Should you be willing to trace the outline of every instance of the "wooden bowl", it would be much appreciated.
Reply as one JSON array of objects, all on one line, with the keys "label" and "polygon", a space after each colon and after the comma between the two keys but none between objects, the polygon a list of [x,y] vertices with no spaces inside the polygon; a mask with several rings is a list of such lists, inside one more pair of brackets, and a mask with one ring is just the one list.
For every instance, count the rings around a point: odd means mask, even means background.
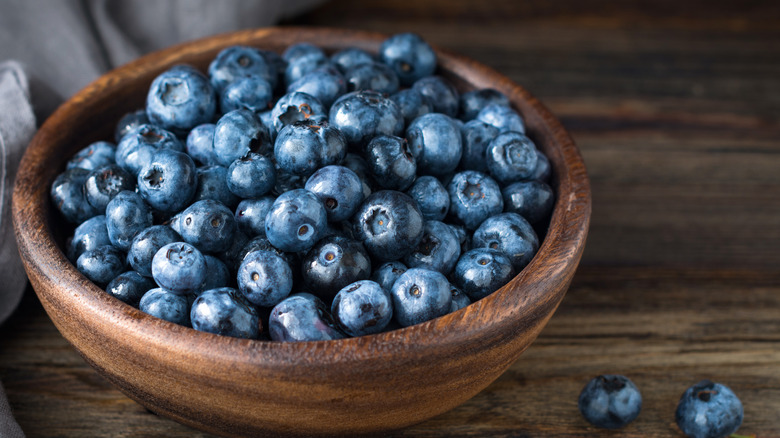
[{"label": "wooden bowl", "polygon": [[218,434],[241,436],[347,434],[369,433],[402,428],[441,414],[471,398],[501,375],[535,339],[562,300],[582,255],[589,223],[591,205],[589,183],[580,153],[557,119],[525,90],[489,67],[439,49],[439,70],[462,90],[491,87],[504,92],[525,118],[531,136],[551,161],[557,198],[548,233],[535,259],[509,283],[490,296],[456,312],[416,326],[371,336],[336,341],[280,343],[217,336],[176,325],[150,316],[111,297],[80,274],[66,258],[60,246],[66,231],[51,209],[49,186],[72,154],[94,140],[111,139],[114,127],[121,115],[143,106],[148,87],[154,77],[176,63],[189,63],[205,71],[208,64],[223,47],[239,44],[280,51],[292,43],[310,41],[330,51],[353,46],[375,52],[386,35],[346,30],[302,28],[269,28],[222,35],[184,44],[150,54],[102,76],[61,106],[42,126],[23,157],[13,193],[13,219],[21,257],[38,298],[61,333],[95,369],[128,396],[154,412],[191,426]]}]

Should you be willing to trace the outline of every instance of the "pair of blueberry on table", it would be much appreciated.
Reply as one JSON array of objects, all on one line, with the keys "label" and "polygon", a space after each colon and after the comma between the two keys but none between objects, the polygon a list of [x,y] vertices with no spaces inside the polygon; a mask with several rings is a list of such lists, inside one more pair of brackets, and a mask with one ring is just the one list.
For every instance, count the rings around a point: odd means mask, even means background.
[{"label": "pair of blueberry on table", "polygon": [[[675,414],[675,419],[678,426],[685,435],[694,438],[722,438],[733,434],[741,426],[743,418],[743,407],[738,397],[725,385],[707,380],[703,380],[687,389],[680,398]],[[621,375],[602,375],[594,378],[583,388],[578,401],[579,410],[588,422],[598,427],[613,429],[622,428],[638,417],[642,406],[642,397],[636,385],[629,379]]]}]

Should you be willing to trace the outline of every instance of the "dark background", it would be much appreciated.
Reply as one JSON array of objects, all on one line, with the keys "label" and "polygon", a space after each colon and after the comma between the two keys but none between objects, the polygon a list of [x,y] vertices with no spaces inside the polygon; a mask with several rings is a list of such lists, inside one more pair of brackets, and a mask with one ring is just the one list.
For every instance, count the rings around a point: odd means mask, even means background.
[{"label": "dark background", "polygon": [[[631,377],[644,393],[644,411],[630,427],[609,436],[675,436],[674,407],[685,388],[706,377],[729,385],[745,403],[745,420],[740,434],[762,437],[780,436],[780,112],[780,2],[582,1],[377,1],[335,0],[283,24],[343,27],[391,33],[415,31],[438,47],[463,54],[502,72],[540,98],[562,121],[582,151],[592,183],[594,212],[583,261],[566,298],[540,337],[508,372],[468,403],[396,436],[591,436],[598,431],[581,419],[575,403],[580,389],[593,375],[616,372]],[[32,294],[28,294],[19,312],[0,329],[0,375],[19,423],[29,436],[205,436],[166,419],[156,417],[122,395],[87,366],[55,329]]]}]

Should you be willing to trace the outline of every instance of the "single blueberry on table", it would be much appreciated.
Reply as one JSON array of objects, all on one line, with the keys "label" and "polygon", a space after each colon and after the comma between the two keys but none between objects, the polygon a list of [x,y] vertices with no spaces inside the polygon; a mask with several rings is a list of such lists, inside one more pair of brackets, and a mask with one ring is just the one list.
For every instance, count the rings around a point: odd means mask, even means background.
[{"label": "single blueberry on table", "polygon": [[257,198],[271,191],[276,182],[276,174],[272,160],[262,155],[252,152],[248,152],[247,154],[235,160],[227,170],[226,181],[227,187],[232,194],[240,198]]},{"label": "single blueberry on table", "polygon": [[504,184],[529,179],[533,176],[537,165],[538,157],[535,145],[528,137],[518,132],[504,132],[495,137],[490,143],[486,151],[486,163],[490,173],[496,180]]},{"label": "single blueberry on table", "polygon": [[181,236],[171,228],[165,225],[153,225],[138,233],[133,239],[128,252],[127,257],[128,262],[134,270],[147,277],[152,277],[152,260],[159,249],[168,244],[182,241]]},{"label": "single blueberry on table", "polygon": [[157,151],[149,162],[139,171],[137,179],[138,192],[151,207],[162,212],[173,212],[180,211],[189,204],[194,195],[197,188],[197,171],[194,161],[185,153],[167,149],[162,149]]},{"label": "single blueberry on table", "polygon": [[155,125],[148,124],[142,125],[126,134],[118,144],[115,157],[116,163],[135,175],[139,173],[140,169],[150,162],[154,154],[159,150],[168,149],[181,152],[185,151],[185,147],[177,137],[171,132],[163,129]]},{"label": "single blueberry on table", "polygon": [[406,139],[394,136],[377,135],[366,145],[365,152],[366,161],[374,181],[384,189],[399,190],[405,190],[415,181],[417,170],[417,162],[409,147]]},{"label": "single blueberry on table", "polygon": [[382,43],[379,50],[379,54],[381,61],[391,67],[399,77],[401,84],[410,85],[419,79],[433,74],[435,70],[437,61],[436,55],[431,46],[418,35],[411,33],[402,33],[391,36]]},{"label": "single blueberry on table", "polygon": [[154,256],[152,262],[152,276],[156,283],[165,290],[179,295],[184,295],[197,292],[205,279],[206,271],[205,260],[201,252],[191,245],[183,242],[174,242],[161,247]]},{"label": "single blueberry on table", "polygon": [[180,325],[190,327],[190,312],[192,300],[192,296],[177,294],[162,288],[155,288],[146,292],[141,299],[139,305],[140,310],[152,316]]},{"label": "single blueberry on table", "polygon": [[340,339],[346,337],[336,327],[332,317],[325,304],[318,298],[308,293],[298,293],[290,296],[278,304],[273,308],[269,318],[269,333],[272,340],[284,342],[296,342],[330,340]]},{"label": "single blueberry on table", "polygon": [[236,289],[225,287],[208,289],[197,297],[192,304],[190,315],[192,327],[197,330],[220,335],[240,338],[257,339],[261,331],[261,321],[257,311]]},{"label": "single blueberry on table", "polygon": [[721,438],[726,437],[736,432],[742,424],[744,413],[742,403],[730,388],[722,384],[713,382],[709,380],[703,380],[685,390],[676,408],[675,417],[677,425],[686,436],[693,438]]},{"label": "single blueberry on table", "polygon": [[459,116],[461,120],[468,121],[472,120],[477,117],[480,111],[487,106],[493,104],[502,105],[508,107],[510,106],[510,101],[504,94],[494,89],[486,88],[463,93],[460,97],[460,112]]},{"label": "single blueberry on table", "polygon": [[240,77],[229,83],[224,87],[219,96],[220,109],[223,114],[237,109],[245,109],[257,113],[270,109],[273,101],[273,88],[270,82],[261,76],[255,75]]},{"label": "single blueberry on table", "polygon": [[642,405],[642,396],[635,384],[625,376],[619,375],[600,375],[589,381],[580,394],[578,401],[578,408],[587,421],[595,426],[608,429],[620,429],[636,419],[640,412]]},{"label": "single blueberry on table", "polygon": [[106,219],[105,215],[97,215],[83,222],[75,229],[74,234],[67,245],[67,255],[69,260],[74,263],[83,252],[94,249],[100,246],[111,245],[106,225]]},{"label": "single blueberry on table", "polygon": [[370,278],[373,281],[379,284],[385,290],[390,291],[394,283],[402,274],[408,270],[408,267],[398,260],[384,263],[374,270]]},{"label": "single blueberry on table", "polygon": [[268,129],[254,112],[244,109],[237,109],[224,114],[217,122],[214,134],[213,148],[216,160],[225,167],[229,166],[236,160],[251,152],[263,155],[269,155],[272,149],[272,143]]},{"label": "single blueberry on table", "polygon": [[426,76],[414,82],[413,87],[428,98],[434,107],[434,112],[444,114],[451,117],[456,117],[459,109],[459,93],[449,81],[439,76]]},{"label": "single blueberry on table", "polygon": [[298,79],[287,87],[287,93],[302,92],[315,97],[327,108],[339,97],[347,92],[347,82],[343,75],[336,69],[324,67],[316,69]]},{"label": "single blueberry on table", "polygon": [[319,297],[329,304],[340,290],[355,281],[368,279],[371,273],[371,261],[363,245],[356,241],[348,238],[334,235],[324,238],[308,251],[301,264],[302,277],[306,288]]},{"label": "single blueberry on table", "polygon": [[229,286],[231,282],[230,272],[226,264],[216,257],[211,255],[205,254],[204,257],[206,274],[205,279],[201,286],[199,288],[198,293],[212,289]]},{"label": "single blueberry on table", "polygon": [[210,123],[205,123],[196,126],[191,130],[187,136],[185,143],[186,152],[198,163],[205,165],[211,165],[220,164],[216,158],[214,150],[214,133],[217,125]]},{"label": "single blueberry on table", "polygon": [[252,75],[256,75],[262,77],[270,83],[272,87],[275,87],[277,82],[277,72],[275,66],[269,62],[262,52],[256,48],[244,46],[232,46],[222,50],[209,65],[208,70],[209,80],[216,92],[221,92],[224,87],[237,78]]},{"label": "single blueberry on table", "polygon": [[440,176],[455,170],[460,162],[462,154],[462,138],[460,129],[454,122],[452,118],[440,113],[430,113],[419,117],[412,122],[406,130],[406,134],[411,152],[417,160],[419,173]]},{"label": "single blueberry on table", "polygon": [[395,102],[379,93],[371,90],[365,90],[347,93],[334,102],[330,109],[329,118],[331,125],[339,129],[346,139],[348,144],[359,152],[374,137],[378,135],[388,135],[399,136],[403,134],[404,122],[403,115]]},{"label": "single blueberry on table", "polygon": [[229,189],[228,182],[228,169],[223,166],[217,165],[200,166],[196,169],[197,177],[197,186],[191,202],[195,202],[208,199],[221,202],[230,209],[234,208],[239,202],[239,198]]},{"label": "single blueberry on table", "polygon": [[491,294],[512,279],[515,273],[510,260],[504,253],[490,248],[475,248],[463,254],[457,262],[454,274],[454,280],[457,286],[473,301],[481,299]]},{"label": "single blueberry on table", "polygon": [[108,204],[106,208],[106,226],[109,238],[112,244],[123,251],[129,250],[133,240],[136,235],[148,227],[152,226],[153,218],[151,210],[138,193],[130,191],[122,191],[113,198]]},{"label": "single blueberry on table", "polygon": [[531,225],[536,226],[548,219],[553,207],[555,199],[554,194],[550,186],[543,182],[536,180],[517,182],[503,188],[502,193],[505,211],[519,214],[525,218]]},{"label": "single blueberry on table", "polygon": [[237,271],[238,289],[251,303],[257,306],[268,307],[275,306],[290,294],[293,284],[293,273],[286,259],[274,252],[259,250],[247,254],[242,261]]},{"label": "single blueberry on table", "polygon": [[327,224],[327,215],[325,207],[316,194],[304,189],[296,189],[284,193],[275,200],[265,219],[265,233],[267,238],[275,247],[288,252],[296,252],[308,250],[321,238]]},{"label": "single blueberry on table", "polygon": [[451,272],[460,256],[460,243],[457,236],[449,225],[439,221],[426,221],[424,227],[424,234],[419,244],[414,248],[412,252],[403,258],[403,262],[410,268],[422,268],[440,272],[447,275]]},{"label": "single blueberry on table", "polygon": [[115,163],[116,146],[112,143],[104,141],[97,141],[78,151],[66,164],[66,169],[77,167],[88,170],[94,170],[101,167]]},{"label": "single blueberry on table", "polygon": [[347,167],[336,165],[329,165],[319,169],[310,176],[303,187],[316,195],[322,202],[326,209],[328,220],[332,222],[338,222],[350,218],[364,200],[363,184],[358,175]]},{"label": "single blueberry on table", "polygon": [[274,130],[277,134],[286,126],[296,122],[311,119],[321,121],[323,116],[327,116],[327,110],[319,99],[307,93],[295,91],[284,95],[277,101],[272,110],[271,117],[273,124],[269,129]]},{"label": "single blueberry on table", "polygon": [[177,231],[185,242],[189,243],[202,252],[216,253],[227,250],[230,246],[236,230],[236,225],[233,212],[220,202],[212,200],[201,200],[192,204],[179,214]]},{"label": "single blueberry on table", "polygon": [[398,91],[400,85],[398,77],[391,67],[385,64],[378,62],[369,62],[353,66],[344,73],[348,91],[372,90],[384,94],[392,94]]},{"label": "single blueberry on table", "polygon": [[193,67],[186,65],[177,65],[157,76],[153,81],[148,92],[146,102],[146,111],[150,122],[179,135],[185,135],[196,125],[209,122],[213,119],[217,109],[217,98],[214,90],[205,75]]},{"label": "single blueberry on table", "polygon": [[465,124],[461,129],[462,142],[463,146],[463,153],[461,158],[460,167],[466,170],[476,170],[484,173],[488,173],[487,158],[486,154],[489,144],[499,133],[498,128],[477,120],[471,120]]},{"label": "single blueberry on table", "polygon": [[111,245],[105,245],[83,252],[78,258],[76,264],[77,269],[91,281],[101,287],[107,284],[118,275],[125,271],[125,256],[123,252],[117,248]]},{"label": "single blueberry on table", "polygon": [[378,333],[382,332],[391,320],[393,314],[392,299],[387,291],[374,281],[368,280],[361,280],[348,285],[343,288],[336,294],[331,307],[331,313],[336,324],[342,331],[351,336],[360,336]]},{"label": "single blueberry on table", "polygon": [[152,289],[156,288],[156,284],[149,278],[143,276],[135,271],[127,271],[119,275],[109,282],[105,289],[108,294],[134,307],[138,307],[141,299],[146,292]]},{"label": "single blueberry on table", "polygon": [[502,104],[489,104],[479,111],[475,119],[496,127],[501,133],[508,132],[517,132],[523,134],[525,133],[525,124],[523,118],[513,109],[510,106]]},{"label": "single blueberry on table", "polygon": [[271,196],[265,196],[255,199],[244,199],[238,205],[235,211],[234,217],[239,230],[249,236],[265,235],[265,219],[267,214],[271,209],[275,198]]},{"label": "single blueberry on table", "polygon": [[451,287],[445,276],[439,272],[417,268],[408,270],[398,278],[390,290],[393,301],[394,318],[401,326],[406,327],[427,321],[449,313],[452,300]]},{"label": "single blueberry on table", "polygon": [[419,243],[423,236],[424,230],[424,220],[420,211],[413,199],[404,193],[390,190],[384,190],[371,194],[359,208],[353,217],[353,224],[354,234],[357,240],[361,241],[372,257],[378,261],[386,261],[399,260],[412,251]]},{"label": "single blueberry on table", "polygon": [[458,287],[451,285],[451,290],[452,302],[450,310],[450,313],[454,312],[463,308],[471,304],[472,303],[468,296],[459,289]]},{"label": "single blueberry on table", "polygon": [[307,177],[323,166],[337,164],[343,160],[347,150],[346,140],[340,131],[324,120],[318,123],[308,120],[304,120],[286,126],[279,132],[274,144],[274,157],[278,166],[285,172]]},{"label": "single blueberry on table", "polygon": [[406,88],[391,95],[390,99],[396,103],[400,110],[404,118],[405,124],[409,125],[416,118],[429,113],[433,113],[433,106],[428,97],[423,95],[417,90],[413,88]]},{"label": "single blueberry on table", "polygon": [[88,170],[76,167],[74,167],[58,175],[52,184],[50,194],[52,202],[57,209],[68,222],[76,224],[81,223],[92,217],[96,216],[103,213],[91,205],[87,200],[84,191],[84,185],[90,174]]},{"label": "single blueberry on table", "polygon": [[475,231],[472,238],[472,247],[477,248],[487,248],[499,250],[508,256],[516,272],[522,270],[531,260],[539,248],[539,240],[532,226],[520,215],[511,212],[495,215],[485,220]]},{"label": "single blueberry on table", "polygon": [[450,198],[450,215],[470,230],[477,228],[484,220],[503,211],[503,201],[498,184],[490,177],[480,172],[468,170],[455,174],[447,187]]},{"label": "single blueberry on table", "polygon": [[150,123],[145,108],[144,108],[126,113],[119,121],[116,126],[114,134],[114,140],[118,143],[124,135],[141,125]]},{"label": "single blueberry on table", "polygon": [[330,58],[331,62],[343,73],[353,66],[364,63],[375,61],[375,58],[369,53],[362,49],[354,47],[349,47],[335,52]]},{"label": "single blueberry on table", "polygon": [[108,164],[91,171],[84,184],[84,190],[87,201],[98,211],[104,211],[109,202],[120,192],[126,190],[134,191],[136,186],[135,177],[121,167],[115,164]]},{"label": "single blueberry on table", "polygon": [[450,203],[449,195],[446,189],[438,179],[432,176],[421,176],[416,179],[412,185],[406,192],[411,197],[415,200],[425,220],[443,221],[449,211]]}]

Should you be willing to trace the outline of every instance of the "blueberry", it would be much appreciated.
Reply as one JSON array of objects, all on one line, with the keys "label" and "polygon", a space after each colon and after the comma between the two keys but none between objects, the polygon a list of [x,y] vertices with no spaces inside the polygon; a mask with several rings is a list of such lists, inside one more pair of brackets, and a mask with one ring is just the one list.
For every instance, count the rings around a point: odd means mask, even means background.
[{"label": "blueberry", "polygon": [[495,104],[510,107],[510,100],[502,93],[494,89],[487,88],[483,89],[475,90],[460,95],[460,120],[469,121],[477,117],[480,111],[488,105]]},{"label": "blueberry", "polygon": [[91,171],[84,184],[84,190],[87,201],[98,211],[104,211],[110,200],[123,190],[135,191],[135,177],[121,167],[115,164],[108,164]]},{"label": "blueberry", "polygon": [[377,188],[377,184],[373,180],[370,173],[367,162],[361,156],[354,153],[347,153],[341,165],[351,170],[360,178],[363,188],[364,198],[371,194],[372,191]]},{"label": "blueberry", "polygon": [[70,261],[74,263],[83,252],[94,249],[100,246],[111,244],[106,226],[106,217],[103,215],[97,215],[83,222],[75,229],[73,237],[69,241],[67,245],[67,256]]},{"label": "blueberry", "polygon": [[397,75],[388,65],[377,62],[368,62],[355,65],[349,68],[344,74],[348,91],[372,90],[384,94],[391,94],[397,92],[399,88],[399,80]]},{"label": "blueberry", "polygon": [[273,126],[268,127],[279,133],[283,127],[299,121],[310,119],[315,119],[319,120],[319,116],[326,116],[326,109],[318,98],[303,92],[292,92],[280,97],[272,109],[271,117],[273,121]]},{"label": "blueberry", "polygon": [[112,143],[104,141],[97,141],[78,151],[66,164],[66,169],[77,167],[91,171],[101,167],[115,163],[116,146]]},{"label": "blueberry", "polygon": [[214,134],[216,125],[212,123],[205,123],[194,127],[189,133],[186,139],[186,152],[197,162],[206,165],[210,165],[219,164],[214,151]]},{"label": "blueberry", "polygon": [[447,187],[450,198],[450,215],[465,225],[467,229],[472,230],[476,228],[486,219],[501,212],[503,208],[503,201],[498,184],[490,177],[480,172],[467,170],[456,174]]},{"label": "blueberry", "polygon": [[215,253],[227,250],[230,246],[236,230],[236,224],[232,211],[220,202],[212,200],[201,200],[192,204],[179,214],[178,231],[184,241],[192,245],[200,251]]},{"label": "blueberry", "polygon": [[153,208],[162,212],[172,212],[179,211],[189,204],[194,195],[197,188],[197,175],[196,166],[188,154],[168,149],[161,149],[156,152],[150,161],[139,171],[137,179],[138,191],[146,202]]},{"label": "blueberry", "polygon": [[206,270],[205,260],[200,251],[190,244],[182,242],[174,242],[161,247],[154,256],[151,264],[153,278],[158,285],[167,291],[180,295],[184,295],[196,292],[205,280]]},{"label": "blueberry", "polygon": [[434,112],[441,113],[453,117],[457,115],[459,107],[459,93],[449,81],[439,76],[426,76],[414,82],[413,87],[428,98],[432,103],[434,107]]},{"label": "blueberry", "polygon": [[406,190],[414,181],[416,176],[417,164],[414,156],[410,150],[406,139],[394,136],[378,135],[367,144],[365,151],[365,155],[369,170],[373,178],[382,188],[396,190]]},{"label": "blueberry", "polygon": [[509,257],[516,272],[522,270],[532,259],[539,247],[539,240],[531,225],[520,215],[511,212],[497,215],[489,218],[482,223],[473,234],[472,243],[473,248],[489,248],[501,251]]},{"label": "blueberry", "polygon": [[445,315],[450,311],[452,299],[450,289],[450,285],[445,276],[439,272],[419,268],[408,270],[398,278],[390,290],[393,301],[394,318],[401,326],[406,327],[417,324]]},{"label": "blueberry", "polygon": [[419,243],[423,236],[424,230],[424,221],[421,213],[414,200],[404,193],[390,190],[386,190],[373,193],[365,200],[353,217],[354,225],[354,232],[357,239],[362,242],[372,257],[379,261],[387,261],[398,260],[411,252]]},{"label": "blueberry", "polygon": [[213,147],[216,159],[223,166],[230,166],[235,160],[244,156],[249,152],[254,152],[263,155],[269,155],[272,148],[271,138],[267,128],[263,124],[254,112],[244,109],[237,109],[224,114],[218,121],[215,128]]},{"label": "blueberry", "polygon": [[140,310],[152,316],[177,324],[189,327],[190,325],[191,296],[181,295],[159,288],[155,288],[146,292],[141,299],[139,305]]},{"label": "blueberry", "polygon": [[411,124],[412,121],[418,117],[433,112],[433,106],[428,97],[422,94],[417,90],[413,88],[409,88],[400,91],[390,96],[390,99],[394,101],[400,109],[406,124]]},{"label": "blueberry", "polygon": [[251,239],[246,240],[239,252],[236,258],[238,262],[237,266],[250,254],[257,251],[269,251],[274,253],[283,258],[291,268],[300,266],[300,259],[297,253],[293,253],[285,252],[273,246],[265,236],[256,236]]},{"label": "blueberry", "polygon": [[278,196],[288,191],[304,188],[305,184],[306,178],[300,175],[296,175],[285,171],[278,166],[278,163],[275,163],[276,178],[276,182],[271,192],[271,195]]},{"label": "blueberry", "polygon": [[127,260],[134,270],[147,277],[152,277],[152,260],[159,249],[168,244],[182,241],[181,236],[171,228],[165,225],[153,225],[141,231],[134,237],[127,255]]},{"label": "blueberry", "polygon": [[246,255],[241,263],[237,273],[238,289],[251,303],[257,306],[270,307],[275,306],[290,294],[293,284],[293,276],[291,268],[285,259],[274,252],[261,250],[252,252]]},{"label": "blueberry", "polygon": [[410,268],[423,268],[440,272],[446,275],[450,273],[454,267],[460,256],[460,243],[457,236],[449,225],[438,221],[426,221],[425,223],[423,236],[420,242],[411,253],[404,257],[403,262]]},{"label": "blueberry", "polygon": [[229,286],[231,280],[229,270],[226,264],[216,257],[211,255],[205,254],[204,257],[206,274],[205,279],[199,288],[200,292],[206,291],[217,288]]},{"label": "blueberry", "polygon": [[432,176],[419,176],[406,193],[415,200],[425,220],[443,221],[449,211],[450,203],[449,195],[446,189],[438,179]]},{"label": "blueberry", "polygon": [[242,259],[245,254],[244,249],[250,240],[248,236],[239,230],[237,230],[231,243],[231,246],[225,251],[215,254],[228,268],[232,274],[235,274]]},{"label": "blueberry", "polygon": [[322,49],[311,43],[306,42],[302,42],[289,45],[282,54],[282,59],[288,63],[294,62],[300,58],[309,55],[325,55]]},{"label": "blueberry", "polygon": [[719,438],[728,436],[736,432],[742,424],[744,413],[742,403],[729,387],[719,383],[715,383],[709,380],[703,380],[685,390],[681,397],[675,413],[675,419],[678,426],[683,433],[689,437],[696,438]]},{"label": "blueberry", "polygon": [[121,250],[111,245],[105,245],[83,252],[78,258],[76,264],[77,269],[91,281],[100,286],[104,286],[121,273],[125,271],[124,254]]},{"label": "blueberry", "polygon": [[332,126],[326,120],[318,124],[309,121],[300,121],[286,126],[279,132],[274,145],[274,156],[279,167],[286,172],[296,175],[309,176],[321,167],[340,163],[346,154],[347,145],[345,138],[339,130]]},{"label": "blueberry", "polygon": [[509,106],[502,104],[491,104],[486,106],[477,114],[476,119],[485,123],[495,126],[501,133],[510,131],[525,134],[525,126],[523,118],[513,109]]},{"label": "blueberry", "polygon": [[499,134],[498,128],[477,120],[471,120],[465,124],[461,129],[462,142],[463,146],[463,153],[461,158],[460,167],[466,170],[474,170],[485,173],[489,172],[487,164],[487,158],[486,153],[491,141]]},{"label": "blueberry", "polygon": [[177,137],[171,132],[150,124],[142,125],[125,135],[120,141],[117,147],[116,156],[116,163],[132,173],[133,175],[137,175],[142,167],[149,163],[156,151],[164,149],[170,149],[176,151],[183,152],[186,148]]},{"label": "blueberry", "polygon": [[192,327],[197,330],[220,335],[241,338],[258,339],[261,329],[261,321],[257,312],[246,299],[233,288],[225,287],[206,290],[196,298],[191,307],[190,316]]},{"label": "blueberry", "polygon": [[535,145],[529,138],[518,132],[504,132],[495,137],[490,143],[486,151],[486,161],[490,174],[498,181],[502,183],[509,183],[527,179],[533,177],[537,164],[538,159]]},{"label": "blueberry", "polygon": [[371,273],[371,262],[367,253],[362,244],[349,238],[338,236],[332,236],[324,238],[308,251],[301,264],[302,276],[305,286],[315,294],[327,303],[331,302],[336,294],[344,287],[356,281],[368,279]]},{"label": "blueberry", "polygon": [[275,246],[283,251],[296,252],[308,250],[320,239],[327,223],[327,217],[326,208],[315,194],[305,189],[296,189],[284,193],[275,200],[265,219],[265,233],[269,241]]},{"label": "blueberry", "polygon": [[580,411],[587,421],[598,427],[610,429],[622,428],[631,422],[639,415],[642,405],[642,397],[636,385],[629,379],[621,375],[601,375],[592,379],[583,389],[579,396],[578,405]]},{"label": "blueberry", "polygon": [[389,135],[398,136],[402,135],[404,124],[404,119],[399,107],[393,101],[374,91],[365,90],[348,93],[342,96],[334,102],[330,109],[329,122],[341,131],[350,145],[360,149],[364,146],[374,137],[378,135]]},{"label": "blueberry", "polygon": [[369,53],[362,49],[354,47],[349,47],[336,52],[330,57],[331,62],[343,73],[353,66],[364,63],[375,61],[374,57]]},{"label": "blueberry", "polygon": [[85,182],[90,175],[90,171],[77,167],[69,169],[57,176],[52,185],[50,194],[54,205],[67,221],[73,223],[81,223],[92,217],[96,216],[102,213],[87,201],[84,191],[84,186]]},{"label": "blueberry", "polygon": [[419,79],[433,74],[435,70],[437,61],[436,55],[431,46],[418,35],[411,33],[402,33],[391,36],[382,43],[379,50],[379,55],[382,61],[393,69],[403,85],[410,85]]},{"label": "blueberry", "polygon": [[240,198],[256,198],[264,195],[270,191],[274,186],[276,182],[276,175],[273,162],[264,156],[249,151],[247,154],[235,160],[227,170],[226,181],[227,187],[231,193]]},{"label": "blueberry", "polygon": [[106,208],[106,226],[109,239],[113,245],[126,252],[130,247],[135,236],[146,228],[151,226],[153,222],[153,218],[152,213],[149,207],[138,193],[129,191],[122,191],[113,198],[108,204]]},{"label": "blueberry", "polygon": [[379,284],[385,290],[390,291],[394,283],[402,274],[408,270],[408,267],[399,261],[390,261],[392,262],[387,262],[381,265],[375,270],[373,272],[370,278],[373,281]]},{"label": "blueberry", "polygon": [[247,75],[249,76],[240,77],[227,84],[220,93],[219,100],[222,113],[226,113],[238,109],[245,109],[257,113],[270,109],[272,107],[273,87],[269,81],[262,77],[257,75]]},{"label": "blueberry", "polygon": [[213,87],[217,92],[221,92],[226,85],[237,78],[252,75],[256,75],[265,79],[274,87],[277,82],[277,74],[275,66],[267,60],[263,53],[256,48],[243,46],[232,46],[222,50],[209,65],[208,70],[209,80]]},{"label": "blueberry", "polygon": [[531,179],[533,179],[544,182],[549,182],[551,177],[552,171],[550,162],[547,156],[537,148],[536,150],[537,154],[537,164]]},{"label": "blueberry", "polygon": [[347,92],[347,84],[346,80],[342,74],[336,70],[328,68],[318,68],[295,81],[287,87],[287,93],[302,92],[315,97],[327,108],[340,96]]},{"label": "blueberry", "polygon": [[540,224],[548,218],[552,210],[555,199],[554,194],[550,186],[543,182],[535,180],[514,183],[502,189],[502,193],[505,211],[519,214],[525,218],[531,225],[535,226]]},{"label": "blueberry", "polygon": [[345,336],[336,328],[332,318],[326,306],[319,298],[307,293],[296,293],[281,302],[273,308],[269,318],[269,332],[271,339],[275,341],[294,342],[331,340],[340,339]]},{"label": "blueberry", "polygon": [[249,236],[265,235],[265,219],[267,214],[271,209],[275,198],[271,196],[266,196],[256,199],[245,199],[241,201],[235,211],[235,220],[239,230]]},{"label": "blueberry", "polygon": [[144,124],[149,124],[150,122],[147,116],[145,107],[125,114],[116,125],[114,136],[115,141],[118,142],[129,132]]},{"label": "blueberry", "polygon": [[464,253],[470,249],[471,249],[471,233],[462,225],[452,224],[448,224],[452,229],[458,239],[461,249],[461,253]]},{"label": "blueberry", "polygon": [[375,282],[368,280],[361,280],[348,285],[341,289],[334,298],[331,308],[331,313],[336,324],[342,331],[351,336],[360,336],[378,333],[383,331],[392,318],[393,313],[392,300],[388,292]]},{"label": "blueberry", "polygon": [[197,186],[191,202],[195,202],[208,199],[218,201],[222,203],[229,208],[235,208],[239,202],[239,198],[229,189],[228,176],[228,169],[223,166],[217,165],[210,165],[196,168],[197,178]]},{"label": "blueberry", "polygon": [[288,61],[288,63],[284,74],[285,82],[288,86],[308,74],[320,68],[330,65],[330,60],[321,50],[318,52],[313,52],[307,53]]},{"label": "blueberry", "polygon": [[513,265],[508,257],[500,251],[488,248],[475,248],[463,254],[457,262],[455,269],[454,278],[456,284],[470,299],[475,301],[483,298],[491,294],[512,279],[514,275]]},{"label": "blueberry", "polygon": [[127,271],[119,275],[109,282],[106,288],[106,292],[110,295],[134,307],[138,307],[141,299],[146,292],[156,287],[153,281],[135,271]]},{"label": "blueberry", "polygon": [[451,292],[452,302],[450,310],[450,313],[454,312],[463,308],[471,304],[472,303],[468,296],[455,286],[451,286]]},{"label": "blueberry", "polygon": [[309,177],[305,185],[305,189],[310,191],[318,197],[326,208],[327,215],[329,222],[337,222],[345,220],[351,217],[363,201],[364,197],[362,181],[356,173],[346,167],[334,165],[330,165],[321,168]]},{"label": "blueberry", "polygon": [[462,139],[459,127],[454,123],[453,119],[443,114],[435,113],[429,113],[415,119],[406,130],[406,136],[409,142],[410,150],[417,160],[420,174],[441,175],[454,171],[460,162],[462,153]]},{"label": "blueberry", "polygon": [[210,122],[216,113],[217,105],[217,99],[214,91],[207,77],[196,69],[187,65],[177,65],[156,77],[149,88],[146,101],[146,111],[150,122],[172,132],[181,135],[185,134],[196,125]]}]

